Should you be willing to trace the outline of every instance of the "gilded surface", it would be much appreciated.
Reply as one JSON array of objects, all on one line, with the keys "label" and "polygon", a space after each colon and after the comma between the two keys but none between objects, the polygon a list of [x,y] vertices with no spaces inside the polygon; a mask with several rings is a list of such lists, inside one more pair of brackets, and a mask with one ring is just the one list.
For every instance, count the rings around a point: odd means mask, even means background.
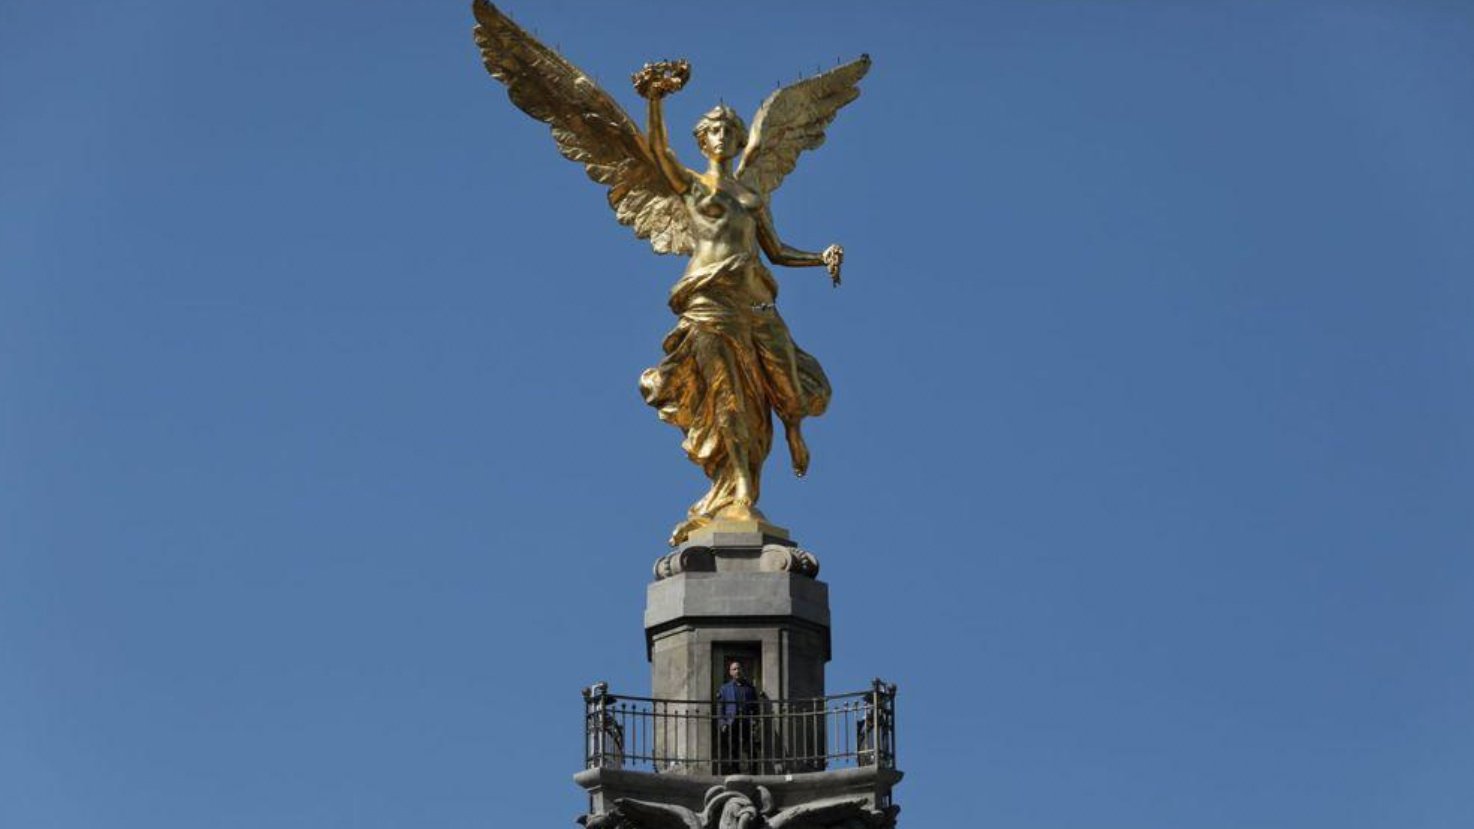
[{"label": "gilded surface", "polygon": [[778,284],[762,260],[788,267],[824,267],[837,287],[844,253],[838,244],[814,253],[781,242],[769,211],[769,198],[795,166],[800,152],[820,146],[837,111],[860,94],[857,85],[871,64],[867,56],[776,91],[760,106],[749,131],[735,112],[723,105],[709,111],[694,128],[695,138],[708,163],[703,173],[684,167],[671,149],[662,110],[662,99],[684,87],[691,70],[684,60],[648,64],[632,77],[636,92],[647,101],[647,128],[643,132],[611,96],[561,56],[535,39],[485,0],[475,0],[475,38],[491,76],[505,84],[513,104],[549,126],[561,154],[584,165],[589,177],[608,188],[608,201],[618,219],[659,252],[690,256],[684,274],[670,291],[669,304],[679,321],[663,342],[664,358],[640,377],[641,393],[662,419],[682,429],[686,454],[708,475],[712,485],[673,532],[671,544],[679,544],[693,530],[717,520],[762,520],[757,508],[762,467],[774,441],[773,415],[783,424],[793,470],[802,477],[811,461],[801,430],[802,419],[823,414],[830,400],[830,384],[816,359],[798,347],[776,306]]}]

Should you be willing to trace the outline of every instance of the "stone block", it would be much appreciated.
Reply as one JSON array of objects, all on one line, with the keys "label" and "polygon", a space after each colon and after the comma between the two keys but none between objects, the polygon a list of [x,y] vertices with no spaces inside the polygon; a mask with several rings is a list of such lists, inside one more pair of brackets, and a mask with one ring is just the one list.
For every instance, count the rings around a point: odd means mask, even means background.
[{"label": "stone block", "polygon": [[829,626],[828,590],[826,584],[815,579],[788,572],[690,572],[651,583],[648,588],[644,623],[648,632],[681,620],[789,619],[825,628]]}]

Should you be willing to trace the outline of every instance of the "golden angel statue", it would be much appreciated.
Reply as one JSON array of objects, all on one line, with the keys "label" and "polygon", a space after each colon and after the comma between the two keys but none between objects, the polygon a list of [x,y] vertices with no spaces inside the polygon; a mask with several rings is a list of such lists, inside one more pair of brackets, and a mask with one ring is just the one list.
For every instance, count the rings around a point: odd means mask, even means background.
[{"label": "golden angel statue", "polygon": [[633,76],[634,88],[648,102],[647,128],[643,133],[613,98],[563,57],[524,31],[486,0],[474,0],[475,38],[489,73],[505,85],[512,103],[549,126],[561,154],[584,165],[590,178],[608,188],[608,200],[619,221],[650,242],[656,253],[690,256],[685,272],[670,291],[669,304],[679,321],[663,342],[664,358],[639,378],[644,400],[684,433],[683,449],[711,480],[711,487],[676,528],[670,542],[678,545],[694,530],[718,520],[763,521],[757,507],[762,467],[772,445],[774,413],[783,424],[795,474],[804,476],[811,460],[800,429],[802,419],[824,413],[832,390],[818,361],[797,347],[775,304],[778,286],[759,253],[774,264],[794,267],[823,266],[837,287],[844,251],[838,244],[814,254],[782,243],[769,213],[769,197],[795,165],[800,152],[823,144],[826,128],[841,107],[858,96],[858,83],[870,66],[868,56],[777,90],[760,107],[749,131],[732,108],[718,105],[698,121],[693,133],[708,164],[705,173],[684,168],[670,147],[662,110],[663,98],[683,88],[691,71],[686,61],[651,62]]}]

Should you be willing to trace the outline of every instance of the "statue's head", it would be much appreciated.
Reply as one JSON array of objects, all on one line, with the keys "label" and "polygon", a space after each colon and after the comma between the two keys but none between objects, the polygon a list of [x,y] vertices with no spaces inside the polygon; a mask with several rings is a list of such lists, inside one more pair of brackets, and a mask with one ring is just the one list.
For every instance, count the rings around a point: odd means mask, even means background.
[{"label": "statue's head", "polygon": [[709,111],[698,121],[693,130],[694,134],[703,154],[713,160],[730,160],[742,152],[745,147],[747,136],[746,125],[736,111],[722,103]]}]

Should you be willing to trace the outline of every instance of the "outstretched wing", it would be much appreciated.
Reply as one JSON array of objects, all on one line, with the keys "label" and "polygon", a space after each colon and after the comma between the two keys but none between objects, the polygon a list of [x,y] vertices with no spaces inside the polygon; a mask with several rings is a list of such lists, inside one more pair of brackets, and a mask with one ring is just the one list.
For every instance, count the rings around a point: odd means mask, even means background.
[{"label": "outstretched wing", "polygon": [[701,822],[697,815],[690,810],[680,806],[648,802],[626,798],[617,798],[615,802],[615,812],[627,818],[644,829],[702,829]]},{"label": "outstretched wing", "polygon": [[750,129],[746,151],[736,175],[745,184],[766,194],[775,190],[794,167],[801,152],[821,146],[825,139],[825,129],[840,109],[859,95],[858,83],[868,70],[871,62],[868,55],[862,55],[859,59],[775,91],[761,106]]},{"label": "outstretched wing", "polygon": [[489,74],[506,85],[511,101],[531,117],[549,124],[562,156],[583,164],[590,178],[608,187],[608,200],[620,223],[631,226],[639,238],[648,238],[656,252],[688,254],[695,249],[688,216],[680,199],[660,173],[643,136],[626,112],[584,73],[514,23],[487,0],[473,0],[473,12],[478,22],[473,32]]},{"label": "outstretched wing", "polygon": [[885,825],[887,813],[872,809],[863,797],[817,801],[786,809],[767,819],[770,829],[817,829],[857,822],[861,825]]}]

